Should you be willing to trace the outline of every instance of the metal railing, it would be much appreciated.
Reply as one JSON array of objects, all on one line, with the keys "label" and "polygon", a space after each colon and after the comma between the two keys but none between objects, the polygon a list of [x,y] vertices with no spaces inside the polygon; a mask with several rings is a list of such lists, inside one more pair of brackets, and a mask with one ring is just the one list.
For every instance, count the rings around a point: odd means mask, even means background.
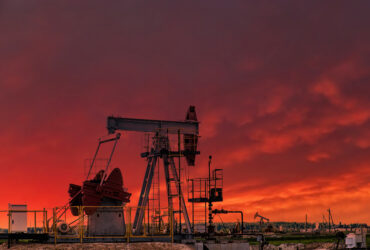
[{"label": "metal railing", "polygon": [[[47,211],[45,208],[42,210],[0,210],[0,216],[5,213],[8,218],[8,223],[7,230],[8,228],[8,233],[13,233],[13,229],[12,225],[14,224],[14,220],[13,215],[14,215],[22,213],[26,213],[26,218],[24,222],[25,224],[25,230],[26,232],[30,231],[34,231],[31,233],[48,233],[47,218]],[[42,221],[41,222],[42,226],[40,226],[40,220],[38,223],[38,215],[41,214]],[[29,223],[30,221],[33,225],[29,227],[28,221]],[[14,230],[15,231],[20,231],[18,230]]]},{"label": "metal railing", "polygon": [[[140,232],[134,231],[133,224],[133,217],[137,209],[143,209],[147,211],[146,208],[119,206],[81,206],[72,208],[78,209],[78,216],[73,216],[67,211],[63,221],[57,215],[58,208],[53,208],[52,226],[52,233],[55,245],[59,239],[79,239],[80,243],[84,243],[84,239],[122,239],[129,243],[132,238],[169,238],[173,243],[174,229],[173,212],[170,211],[162,215],[158,215],[162,218],[154,218],[146,214],[144,217],[142,230]],[[93,228],[94,220],[99,221],[99,216],[104,216],[104,213],[115,213],[120,216],[122,216],[122,219],[118,219],[118,223],[122,222],[124,226],[123,228],[119,228],[118,232],[114,232],[108,233],[104,232],[100,233],[96,233]],[[90,215],[86,215],[86,211],[92,209],[96,211]],[[152,218],[152,222],[147,220]],[[166,208],[162,208],[163,212]],[[156,223],[159,221],[159,225]]]}]

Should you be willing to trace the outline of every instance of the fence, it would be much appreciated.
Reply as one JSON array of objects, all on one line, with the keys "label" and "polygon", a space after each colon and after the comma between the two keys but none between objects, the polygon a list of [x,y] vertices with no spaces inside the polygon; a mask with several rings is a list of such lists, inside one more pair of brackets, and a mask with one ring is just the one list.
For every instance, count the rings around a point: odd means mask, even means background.
[{"label": "fence", "polygon": [[[54,237],[54,242],[57,243],[59,239],[78,239],[82,244],[85,239],[121,239],[130,242],[130,239],[139,238],[169,238],[173,243],[173,212],[167,209],[168,212],[161,214],[152,213],[145,208],[140,208],[145,210],[145,215],[143,216],[142,227],[135,230],[133,227],[133,220],[138,207],[108,206],[81,206],[66,208],[66,211],[60,216],[59,208],[53,208],[52,227],[52,233]],[[165,211],[167,208],[161,208],[161,211]]]},{"label": "fence", "polygon": [[[7,224],[7,233],[14,233],[18,232],[29,233],[48,233],[47,220],[47,209],[39,210],[26,210],[20,209],[14,210],[10,209],[8,210],[0,210],[0,217],[1,225]],[[4,218],[7,217],[6,222],[5,222]]]},{"label": "fence", "polygon": [[[148,210],[146,206],[141,208],[135,207],[113,206],[73,206],[71,207],[56,207],[52,209],[52,214],[48,219],[48,213],[46,209],[40,210],[0,210],[0,220],[4,226],[7,224],[7,233],[14,233],[19,232],[35,234],[43,234],[47,233],[54,238],[54,243],[65,240],[70,240],[79,241],[83,243],[85,239],[121,239],[129,243],[131,239],[160,238],[165,238],[173,242],[174,232],[174,222],[173,211],[167,208],[161,208],[162,213],[156,211]],[[141,227],[133,228],[133,223],[135,215],[138,209],[142,209],[145,211],[142,220]]]}]

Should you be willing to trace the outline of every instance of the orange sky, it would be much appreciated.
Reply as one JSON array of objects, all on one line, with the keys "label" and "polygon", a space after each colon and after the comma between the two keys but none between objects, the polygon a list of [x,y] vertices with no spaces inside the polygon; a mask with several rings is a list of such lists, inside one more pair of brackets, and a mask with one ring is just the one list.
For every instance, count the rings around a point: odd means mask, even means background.
[{"label": "orange sky", "polygon": [[[1,180],[0,185],[0,209],[6,209],[8,203],[27,203],[30,208],[52,207],[66,203],[68,183],[80,183],[84,177],[84,160],[92,157],[99,137],[107,134],[105,127],[106,117],[113,114],[129,117],[176,120],[183,119],[188,106],[195,104],[200,122],[200,154],[196,167],[190,170],[190,176],[205,175],[208,155],[212,153],[215,167],[224,169],[224,203],[215,205],[227,209],[244,209],[246,221],[253,221],[253,215],[257,211],[275,221],[303,221],[307,212],[310,221],[320,221],[327,208],[332,208],[334,222],[370,222],[368,209],[370,198],[370,64],[369,1],[300,2],[292,1],[211,1],[207,2],[187,1],[162,1],[154,3],[146,1],[89,1],[83,2],[17,1],[8,0],[0,2],[0,145]],[[138,194],[145,169],[145,162],[139,156],[143,149],[143,138],[141,134],[129,133],[123,135],[113,161],[123,172],[125,185],[133,194],[132,205],[136,205]]]}]

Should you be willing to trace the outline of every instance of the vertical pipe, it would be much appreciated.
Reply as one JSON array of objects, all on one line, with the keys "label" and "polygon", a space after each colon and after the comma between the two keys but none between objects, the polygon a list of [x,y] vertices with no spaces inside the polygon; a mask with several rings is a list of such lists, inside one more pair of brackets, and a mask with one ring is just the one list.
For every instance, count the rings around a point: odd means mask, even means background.
[{"label": "vertical pipe", "polygon": [[243,234],[244,227],[243,218],[243,213],[241,210],[241,220],[242,224],[241,233]]},{"label": "vertical pipe", "polygon": [[46,233],[48,233],[49,229],[48,219],[46,218],[48,218],[47,215],[47,210],[45,210],[45,219],[46,229]]},{"label": "vertical pipe", "polygon": [[211,161],[212,157],[210,154],[209,159],[208,170],[209,170],[208,187],[208,207],[209,227],[208,233],[211,234],[213,233],[213,224],[212,211],[212,207],[211,192]]},{"label": "vertical pipe", "polygon": [[194,223],[194,181],[193,179],[191,180],[192,184],[192,200],[193,198],[192,207],[192,221],[193,233],[195,228]]},{"label": "vertical pipe", "polygon": [[42,224],[43,228],[42,233],[45,233],[46,229],[45,231],[45,208],[43,208],[42,215]]},{"label": "vertical pipe", "polygon": [[[204,203],[205,207],[204,206],[205,211],[204,209],[205,215],[204,219],[205,229],[205,233],[207,229],[207,202]],[[207,190],[207,183],[206,181],[204,182],[205,188],[205,193],[207,197],[208,188]]]},{"label": "vertical pipe", "polygon": [[11,233],[11,210],[8,210],[8,218],[9,216],[8,220],[9,218],[8,227],[8,233]]},{"label": "vertical pipe", "polygon": [[55,246],[57,242],[57,238],[56,225],[56,217],[55,219],[56,215],[55,212],[55,208],[53,208],[53,224],[54,238],[54,242]]},{"label": "vertical pipe", "polygon": [[36,233],[36,222],[37,224],[36,217],[36,213],[38,212],[34,211],[34,233]]}]

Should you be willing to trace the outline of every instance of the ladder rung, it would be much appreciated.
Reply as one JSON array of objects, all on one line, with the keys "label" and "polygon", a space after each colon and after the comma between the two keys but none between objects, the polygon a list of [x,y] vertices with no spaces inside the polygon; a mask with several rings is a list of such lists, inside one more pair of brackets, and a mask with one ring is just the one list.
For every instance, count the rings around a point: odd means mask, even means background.
[{"label": "ladder rung", "polygon": [[[174,210],[173,213],[180,213],[180,211],[178,210]],[[181,210],[181,213],[183,213],[183,210]]]}]

